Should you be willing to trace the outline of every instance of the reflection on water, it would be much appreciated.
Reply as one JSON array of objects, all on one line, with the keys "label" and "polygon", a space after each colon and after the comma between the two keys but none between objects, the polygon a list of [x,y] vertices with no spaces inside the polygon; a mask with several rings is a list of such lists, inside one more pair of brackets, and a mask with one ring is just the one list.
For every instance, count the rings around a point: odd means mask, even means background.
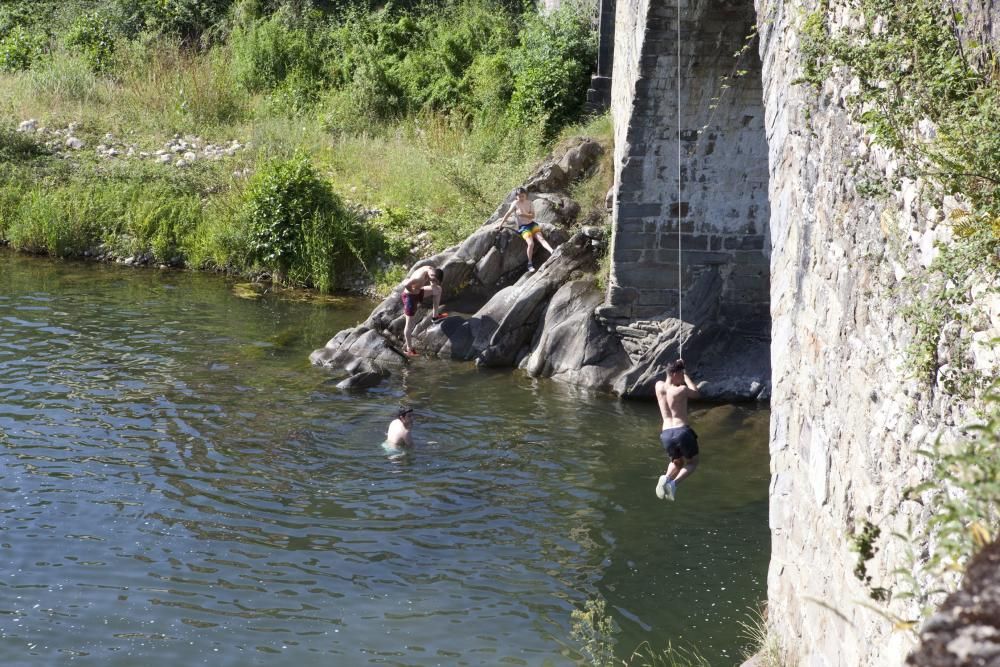
[{"label": "reflection on water", "polygon": [[[767,411],[728,407],[694,411],[702,448],[702,464],[672,503],[657,500],[652,490],[663,465],[655,404],[629,403],[516,373],[483,372],[466,365],[419,359],[382,387],[359,395],[335,390],[336,376],[308,365],[307,352],[367,315],[368,303],[315,304],[239,297],[218,277],[57,263],[0,254],[0,640],[0,663],[7,665],[82,664],[118,665],[379,664],[420,665],[575,664],[581,647],[571,638],[571,612],[590,597],[603,597],[618,626],[618,654],[626,656],[639,644],[692,643],[716,665],[739,662],[740,622],[763,596],[767,556]],[[399,402],[417,408],[416,449],[400,458],[380,447]]]}]

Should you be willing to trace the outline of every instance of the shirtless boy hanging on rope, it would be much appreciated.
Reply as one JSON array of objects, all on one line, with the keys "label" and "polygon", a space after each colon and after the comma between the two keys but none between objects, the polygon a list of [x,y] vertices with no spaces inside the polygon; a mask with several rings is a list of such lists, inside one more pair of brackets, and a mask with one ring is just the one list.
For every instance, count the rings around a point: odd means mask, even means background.
[{"label": "shirtless boy hanging on rope", "polygon": [[662,429],[660,437],[669,459],[667,470],[658,480],[655,491],[658,498],[674,500],[677,484],[692,474],[697,466],[699,452],[696,433],[688,424],[688,400],[700,396],[697,387],[685,371],[684,361],[679,359],[667,365],[667,381],[658,381],[655,386],[655,392],[662,417]]},{"label": "shirtless boy hanging on rope", "polygon": [[439,312],[442,289],[443,270],[432,266],[428,266],[419,268],[401,284],[403,288],[401,296],[405,320],[404,333],[405,352],[409,357],[417,354],[412,341],[412,330],[415,324],[415,318],[418,307],[429,294],[432,298],[432,313],[431,320],[437,322],[447,317],[447,313]]},{"label": "shirtless boy hanging on rope", "polygon": [[532,202],[528,198],[526,188],[518,187],[515,192],[517,198],[496,225],[497,232],[501,229],[511,214],[515,214],[518,226],[517,232],[527,244],[528,272],[534,272],[535,268],[532,261],[534,252],[535,237],[549,253],[553,254],[553,249],[543,236],[541,228],[534,220],[535,214]]}]

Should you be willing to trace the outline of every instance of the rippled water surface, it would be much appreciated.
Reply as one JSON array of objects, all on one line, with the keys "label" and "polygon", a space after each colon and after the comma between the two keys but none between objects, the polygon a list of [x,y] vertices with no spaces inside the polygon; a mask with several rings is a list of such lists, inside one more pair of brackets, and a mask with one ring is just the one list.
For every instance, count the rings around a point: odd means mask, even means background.
[{"label": "rippled water surface", "polygon": [[[603,600],[616,625],[617,654],[623,658],[642,643],[692,645],[716,666],[739,663],[742,622],[763,597],[769,546],[767,527],[767,411],[731,407],[696,409],[693,419],[702,442],[702,466],[671,503],[657,500],[652,490],[662,465],[656,406],[582,391],[515,373],[478,371],[470,365],[419,359],[382,387],[360,395],[339,392],[332,372],[308,366],[307,355],[338,330],[365,318],[371,304],[355,301],[321,305],[274,298],[244,299],[220,277],[65,263],[0,254],[0,664],[7,665],[414,665],[571,665],[583,660],[571,613],[589,599]],[[417,448],[410,456],[393,461],[380,446],[395,407],[402,401],[417,407]]]}]

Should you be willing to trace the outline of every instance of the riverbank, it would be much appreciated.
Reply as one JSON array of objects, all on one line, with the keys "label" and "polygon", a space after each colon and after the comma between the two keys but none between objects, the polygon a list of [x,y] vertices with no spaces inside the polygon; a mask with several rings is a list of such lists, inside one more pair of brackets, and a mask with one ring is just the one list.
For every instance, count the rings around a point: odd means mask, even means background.
[{"label": "riverbank", "polygon": [[[610,144],[610,121],[605,117],[579,124],[582,98],[538,110],[515,97],[520,79],[548,71],[526,61],[535,40],[559,37],[554,61],[583,63],[593,45],[590,30],[568,11],[545,19],[531,12],[512,14],[496,2],[454,2],[431,14],[411,9],[348,13],[265,11],[249,2],[234,3],[219,19],[212,41],[196,46],[147,18],[141,30],[130,32],[126,24],[93,23],[79,8],[50,9],[50,22],[43,24],[44,11],[0,16],[0,54],[9,52],[18,29],[41,45],[22,60],[0,62],[0,113],[9,120],[0,127],[0,238],[19,252],[224,271],[321,289],[382,289],[395,283],[412,262],[461,241],[485,220],[505,195],[563,138],[580,133]],[[326,202],[321,226],[300,215],[277,232],[254,227],[254,210],[277,191],[285,202]],[[422,88],[413,83],[419,60],[441,56],[442,49],[453,53],[453,65],[476,75],[427,67]],[[589,60],[580,72],[571,68],[547,84],[567,96],[586,82]],[[362,90],[373,78],[382,82],[378,99],[395,89],[395,107],[348,108],[372,96]],[[609,168],[592,183],[579,184],[582,198],[601,208],[611,177]],[[102,61],[72,40],[104,31],[113,46]],[[292,181],[260,177],[261,171],[279,175],[293,161],[307,166],[306,178]],[[107,1],[93,15],[108,18],[118,5]],[[290,254],[300,260],[302,270],[278,260]],[[295,244],[280,246],[288,227],[294,230]],[[339,239],[316,248],[318,237]],[[426,88],[442,87],[433,97]]]}]

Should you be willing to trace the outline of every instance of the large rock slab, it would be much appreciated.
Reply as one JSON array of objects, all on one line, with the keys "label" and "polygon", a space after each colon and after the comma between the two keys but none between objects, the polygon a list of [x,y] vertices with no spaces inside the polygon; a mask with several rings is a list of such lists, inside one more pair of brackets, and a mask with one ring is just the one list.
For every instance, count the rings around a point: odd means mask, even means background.
[{"label": "large rock slab", "polygon": [[608,331],[595,317],[594,309],[604,301],[604,292],[597,290],[592,280],[579,280],[565,283],[551,299],[546,310],[543,322],[529,354],[521,361],[520,367],[533,376],[551,377],[560,381],[604,391],[611,391],[615,380],[630,362],[618,338]]}]

